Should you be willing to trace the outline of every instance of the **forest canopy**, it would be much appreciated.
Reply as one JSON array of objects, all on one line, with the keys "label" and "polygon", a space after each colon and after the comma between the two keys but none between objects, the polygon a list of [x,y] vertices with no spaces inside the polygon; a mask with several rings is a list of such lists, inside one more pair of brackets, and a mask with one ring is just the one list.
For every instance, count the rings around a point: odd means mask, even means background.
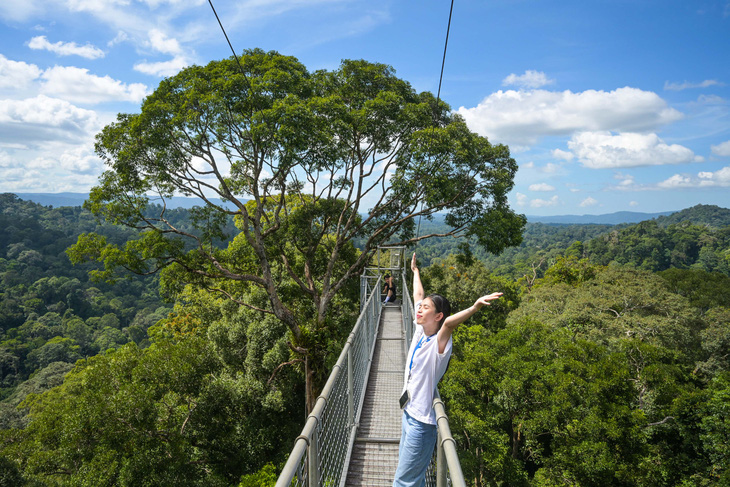
[{"label": "forest canopy", "polygon": [[[642,268],[641,237],[662,232],[661,242],[672,244],[693,231],[700,249],[710,246],[720,259],[729,254],[722,235],[730,225],[710,226],[698,220],[696,207],[688,219],[657,226],[650,224],[616,226],[527,224],[524,235],[527,244],[485,259],[443,247],[422,270],[425,287],[452,297],[455,307],[466,307],[485,289],[502,289],[505,297],[467,322],[454,336],[454,358],[441,386],[463,469],[471,485],[550,485],[568,477],[575,485],[680,486],[720,485],[728,480],[727,409],[730,398],[730,276],[706,269],[700,259],[656,272]],[[93,231],[120,245],[136,236],[115,226],[99,225],[88,211],[78,208],[47,208],[3,194],[1,215],[16,228],[5,243],[0,295],[4,307],[19,312],[17,321],[6,323],[2,338],[6,398],[0,402],[0,465],[12,485],[140,484],[217,485],[271,485],[302,425],[305,380],[288,345],[287,326],[273,315],[239,305],[222,294],[187,286],[179,291],[172,308],[134,308],[149,302],[127,294],[139,289],[159,300],[155,276],[120,280],[113,285],[88,281],[89,267],[72,267],[62,250],[81,233]],[[358,310],[356,293],[336,300],[339,320],[332,334],[322,334],[325,369],[333,363]],[[612,242],[612,256],[633,255],[636,260],[604,266],[587,251],[593,239]],[[520,278],[521,258],[544,261],[533,281]],[[189,211],[167,209],[174,225],[194,231]],[[251,287],[246,301],[265,307],[268,297]],[[80,300],[68,299],[68,283],[75,278]],[[58,317],[44,310],[62,303],[67,309]],[[39,252],[35,259],[17,259],[26,249]],[[117,300],[132,308],[107,308]],[[222,249],[230,245],[230,237],[215,244]],[[508,265],[516,277],[498,273]],[[34,237],[45,231],[57,240]],[[96,341],[105,334],[119,341]],[[428,241],[420,243],[419,255],[428,248]],[[231,222],[225,231],[232,235],[236,229]]]},{"label": "forest canopy", "polygon": [[[120,247],[95,234],[83,234],[69,252],[73,262],[96,260],[104,264],[97,277],[113,280],[119,269],[145,275],[162,271],[162,287],[173,297],[187,285],[219,293],[240,305],[271,314],[288,326],[291,348],[305,367],[307,403],[311,407],[324,372],[323,336],[342,336],[335,319],[329,316],[335,300],[341,299],[381,244],[408,245],[435,235],[417,232],[417,222],[442,212],[448,227],[442,235],[471,236],[482,247],[496,253],[520,241],[525,218],[512,212],[507,199],[517,167],[505,145],[495,145],[468,129],[463,119],[429,92],[418,93],[387,65],[347,59],[335,70],[310,72],[294,57],[250,49],[239,58],[214,61],[205,66],[191,66],[164,80],[143,102],[140,114],[121,114],[97,136],[96,151],[108,167],[85,206],[101,219],[138,230],[138,238]],[[164,201],[177,194],[198,198],[201,206],[190,213],[195,234],[177,227],[169,221]],[[225,238],[223,228],[231,217],[237,227],[232,241],[223,249],[213,243]],[[152,195],[163,203],[162,210],[154,216],[147,210]],[[214,203],[213,196],[228,203],[224,206]]]}]

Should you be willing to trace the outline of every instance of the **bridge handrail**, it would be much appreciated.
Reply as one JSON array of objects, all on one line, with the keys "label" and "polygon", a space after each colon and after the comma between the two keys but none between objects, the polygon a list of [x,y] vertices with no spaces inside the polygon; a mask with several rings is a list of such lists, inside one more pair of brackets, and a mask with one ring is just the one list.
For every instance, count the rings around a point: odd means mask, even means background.
[{"label": "bridge handrail", "polygon": [[[326,470],[320,463],[320,442],[319,438],[328,419],[326,408],[331,399],[332,405],[342,398],[343,393],[333,394],[336,384],[342,389],[342,381],[337,381],[344,370],[347,374],[347,413],[347,431],[341,431],[343,427],[331,426],[338,431],[332,434],[346,435],[347,450],[351,450],[360,414],[370,367],[365,364],[356,364],[356,360],[371,362],[382,305],[379,292],[382,278],[378,278],[375,285],[371,287],[366,279],[363,286],[369,296],[356,323],[345,344],[331,374],[306,421],[300,436],[296,440],[291,453],[276,483],[276,487],[289,487],[299,474],[296,485],[319,486],[322,473],[326,473],[329,479],[339,477],[334,485],[343,484],[347,465],[333,465],[334,461],[327,461],[327,473],[319,470]],[[365,357],[361,352],[356,358],[352,349],[362,344],[365,339],[366,351]],[[359,371],[356,379],[354,369],[360,366],[367,366],[367,370]],[[332,416],[343,415],[342,411],[334,411]],[[343,454],[342,463],[346,463],[346,459],[350,455]],[[305,459],[307,464],[306,469],[302,469]]]}]

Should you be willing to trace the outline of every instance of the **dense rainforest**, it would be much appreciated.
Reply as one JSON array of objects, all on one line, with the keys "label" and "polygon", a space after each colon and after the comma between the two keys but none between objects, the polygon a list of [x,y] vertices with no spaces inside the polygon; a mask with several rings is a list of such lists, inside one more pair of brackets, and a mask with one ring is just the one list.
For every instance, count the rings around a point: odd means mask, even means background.
[{"label": "dense rainforest", "polygon": [[[441,387],[467,481],[474,486],[691,486],[730,485],[730,210],[702,205],[635,225],[552,225],[527,223],[522,243],[495,256],[457,239],[425,240],[417,248],[426,288],[453,297],[454,308],[466,307],[485,290],[504,290],[505,297],[455,333],[455,354]],[[99,222],[86,209],[44,207],[7,194],[0,196],[0,486],[137,485],[271,486],[304,419],[305,377],[292,352],[287,327],[264,309],[266,296],[251,287],[244,307],[222,295],[187,286],[170,295],[157,276],[129,276],[110,282],[89,278],[99,272],[92,264],[72,265],[65,251],[81,234],[94,232],[121,246],[132,238],[132,232]],[[357,289],[345,289],[337,305],[345,318],[330,334],[316,337],[328,367],[335,361],[356,310]],[[187,210],[170,210],[168,217],[182,228],[193,218]],[[236,231],[230,222],[214,244],[224,248]],[[437,230],[442,221],[422,222]]]}]

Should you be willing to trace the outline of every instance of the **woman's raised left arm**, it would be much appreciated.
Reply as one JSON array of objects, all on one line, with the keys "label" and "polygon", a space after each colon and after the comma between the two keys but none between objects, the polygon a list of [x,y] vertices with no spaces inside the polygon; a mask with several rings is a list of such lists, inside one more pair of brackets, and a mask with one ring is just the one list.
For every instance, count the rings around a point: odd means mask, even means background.
[{"label": "woman's raised left arm", "polygon": [[501,292],[496,292],[481,297],[475,301],[474,305],[457,313],[451,315],[447,317],[438,333],[439,353],[443,353],[450,337],[458,326],[474,314],[485,305],[490,305],[489,302],[500,298],[504,294]]}]

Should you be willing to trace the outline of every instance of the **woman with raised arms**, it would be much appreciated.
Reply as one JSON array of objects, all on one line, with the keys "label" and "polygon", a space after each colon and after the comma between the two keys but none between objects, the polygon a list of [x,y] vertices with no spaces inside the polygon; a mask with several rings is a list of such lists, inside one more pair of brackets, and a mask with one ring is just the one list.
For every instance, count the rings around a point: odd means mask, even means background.
[{"label": "woman with raised arms", "polygon": [[491,301],[502,297],[502,292],[492,293],[481,297],[470,307],[451,315],[449,301],[443,296],[436,294],[425,296],[414,252],[410,266],[414,274],[413,297],[415,305],[415,330],[406,359],[403,391],[400,402],[403,409],[402,426],[398,465],[392,487],[421,487],[425,485],[425,474],[432,456],[437,438],[436,420],[432,405],[435,390],[447,368],[452,350],[452,334],[458,326]]}]

